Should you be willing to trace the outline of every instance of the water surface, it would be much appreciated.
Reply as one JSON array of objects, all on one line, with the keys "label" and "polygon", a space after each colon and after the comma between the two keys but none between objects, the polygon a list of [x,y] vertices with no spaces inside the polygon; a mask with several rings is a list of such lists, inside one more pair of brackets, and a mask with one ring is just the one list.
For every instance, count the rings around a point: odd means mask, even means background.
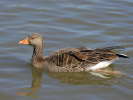
[{"label": "water surface", "polygon": [[[82,100],[80,99],[89,100],[110,100],[114,99],[125,100],[133,100],[133,61],[133,43],[133,4],[132,0],[91,0],[29,0],[31,1],[23,0],[20,1],[16,0],[0,0],[1,4],[0,5],[0,64],[0,98],[4,100],[16,100],[20,99],[29,100],[33,100],[34,98],[37,100],[47,99],[48,100],[54,99],[55,100]],[[101,78],[90,73],[53,73],[35,69],[30,63],[32,52],[32,48],[28,46],[20,45],[18,44],[19,40],[26,38],[29,34],[34,32],[38,32],[43,36],[44,42],[44,56],[45,56],[58,49],[68,47],[80,47],[87,46],[93,48],[109,46],[118,45],[124,46],[127,49],[123,50],[117,50],[117,52],[126,54],[130,56],[130,59],[119,59],[110,66],[108,67],[111,69],[121,71],[125,76],[105,75],[110,78]]]}]

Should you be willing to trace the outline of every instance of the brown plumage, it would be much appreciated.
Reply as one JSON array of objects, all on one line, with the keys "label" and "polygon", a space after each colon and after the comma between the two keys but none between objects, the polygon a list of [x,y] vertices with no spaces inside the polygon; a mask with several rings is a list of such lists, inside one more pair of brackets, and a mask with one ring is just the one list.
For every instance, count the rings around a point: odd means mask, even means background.
[{"label": "brown plumage", "polygon": [[[87,47],[75,48],[66,48],[58,50],[52,53],[48,56],[43,58],[43,41],[41,35],[37,33],[33,33],[29,35],[27,39],[20,41],[19,44],[25,44],[32,45],[34,47],[32,59],[32,63],[35,67],[39,67],[42,68],[42,67],[46,68],[50,71],[57,72],[76,72],[89,71],[89,68],[92,68],[93,71],[93,66],[97,67],[95,66],[101,63],[99,62],[105,62],[112,61],[112,62],[119,57],[125,58],[129,58],[126,55],[122,54],[117,54],[111,50],[117,49],[121,49],[124,47],[117,46],[94,49],[91,49]],[[106,67],[108,66],[103,66]]]}]

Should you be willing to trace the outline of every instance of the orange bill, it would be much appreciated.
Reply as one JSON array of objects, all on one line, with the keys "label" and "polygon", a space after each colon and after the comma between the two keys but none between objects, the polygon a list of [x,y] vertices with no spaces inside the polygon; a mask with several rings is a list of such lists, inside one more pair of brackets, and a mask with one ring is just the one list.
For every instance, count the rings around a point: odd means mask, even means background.
[{"label": "orange bill", "polygon": [[29,42],[29,39],[27,38],[21,41],[19,41],[19,44],[27,44],[28,46]]}]

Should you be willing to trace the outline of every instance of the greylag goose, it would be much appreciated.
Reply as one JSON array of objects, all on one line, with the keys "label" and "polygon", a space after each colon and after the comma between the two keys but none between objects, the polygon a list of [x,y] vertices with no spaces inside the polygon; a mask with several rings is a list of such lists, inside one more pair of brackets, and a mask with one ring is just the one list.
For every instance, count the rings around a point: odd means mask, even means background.
[{"label": "greylag goose", "polygon": [[41,35],[37,33],[33,33],[29,35],[28,38],[25,39],[19,42],[19,44],[24,44],[33,46],[34,50],[33,51],[32,59],[31,59],[33,66],[37,67],[38,68],[45,68],[49,70],[49,71],[58,72],[88,72],[94,70],[92,71],[97,71],[108,66],[113,62],[120,57],[123,58],[128,58],[128,56],[124,54],[118,54],[112,51],[112,50],[117,49],[122,49],[124,48],[120,46],[104,47],[106,48],[91,49],[87,47],[75,48],[64,48],[56,51],[50,54],[49,56],[43,57],[43,40]]}]

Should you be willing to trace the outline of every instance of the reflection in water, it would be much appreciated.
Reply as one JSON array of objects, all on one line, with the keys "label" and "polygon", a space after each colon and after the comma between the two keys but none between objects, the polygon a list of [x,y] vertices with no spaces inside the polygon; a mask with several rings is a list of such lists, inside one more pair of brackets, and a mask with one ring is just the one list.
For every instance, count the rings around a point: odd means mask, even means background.
[{"label": "reflection in water", "polygon": [[[33,79],[32,81],[31,88],[27,88],[30,90],[28,93],[15,93],[18,95],[25,95],[35,98],[39,97],[35,95],[41,87],[42,83],[42,73],[44,73],[51,77],[62,81],[59,82],[63,83],[75,85],[85,85],[94,84],[108,86],[112,86],[109,82],[109,81],[113,81],[113,77],[116,77],[113,75],[106,74],[95,72],[90,72],[92,73],[86,72],[70,73],[71,72],[67,73],[60,73],[50,72],[43,69],[38,69],[32,66],[31,67],[32,71],[32,75]],[[108,70],[113,70],[113,65],[112,65],[107,68],[105,69]],[[94,75],[100,75],[98,76],[107,77],[105,78],[101,78]]]},{"label": "reflection in water", "polygon": [[31,66],[32,73],[32,77],[33,79],[31,84],[31,88],[24,88],[22,89],[27,89],[31,90],[27,93],[15,93],[18,95],[26,95],[34,98],[38,98],[39,97],[35,95],[35,92],[36,94],[41,87],[42,83],[42,71],[44,70],[40,69],[36,69],[35,67]]}]

